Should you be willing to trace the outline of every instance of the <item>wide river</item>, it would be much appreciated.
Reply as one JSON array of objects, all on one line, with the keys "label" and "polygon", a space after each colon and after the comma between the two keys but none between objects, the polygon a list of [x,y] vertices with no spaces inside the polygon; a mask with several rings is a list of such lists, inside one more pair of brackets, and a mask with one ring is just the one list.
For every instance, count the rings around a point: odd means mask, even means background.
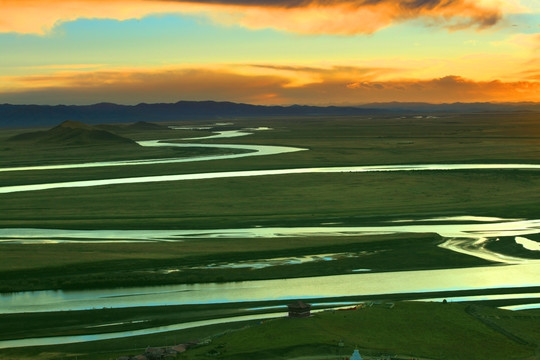
[{"label": "wide river", "polygon": [[486,289],[509,287],[517,288],[538,286],[540,277],[540,265],[537,260],[526,264],[477,267],[473,268],[371,273],[351,274],[287,279],[181,285],[136,287],[111,289],[68,291],[46,291],[24,292],[0,295],[0,313],[36,312],[109,308],[217,303],[275,300],[343,297],[350,296],[426,292]]},{"label": "wide river", "polygon": [[[0,243],[35,243],[145,241],[181,241],[185,239],[216,237],[269,238],[283,236],[317,236],[324,235],[353,236],[388,233],[415,233],[436,232],[448,240],[441,246],[451,250],[498,262],[502,265],[473,268],[379,273],[370,273],[368,269],[359,269],[359,273],[334,276],[212,284],[202,284],[111,289],[103,290],[22,292],[0,295],[0,313],[39,312],[92,309],[107,307],[128,307],[276,300],[344,297],[348,296],[502,288],[515,288],[515,294],[520,294],[520,288],[540,285],[540,261],[509,257],[486,250],[482,245],[486,240],[501,237],[514,237],[517,243],[530,250],[536,250],[538,242],[526,237],[540,233],[540,220],[464,217],[415,220],[409,219],[372,227],[340,227],[339,225],[295,228],[266,228],[162,231],[150,230],[98,230],[0,229]],[[62,188],[74,188],[135,183],[196,180],[216,178],[321,173],[409,171],[498,170],[540,170],[539,164],[420,164],[416,165],[395,165],[306,168],[169,175],[8,186],[0,187],[0,193],[35,191]],[[186,159],[159,159],[140,161],[124,161],[25,167],[0,169],[6,171],[51,170],[67,168],[109,166],[127,166],[175,162],[212,160],[250,156],[272,155],[305,150],[300,148],[237,145],[183,144],[167,141],[141,142],[144,146],[202,146],[225,147],[250,151],[245,153]],[[96,340],[106,338],[107,334],[97,337],[71,337],[0,341],[0,348]],[[146,333],[174,330],[161,328],[141,330]],[[109,334],[108,338],[131,336],[135,333]],[[529,294],[522,297],[538,297],[539,294]]]}]

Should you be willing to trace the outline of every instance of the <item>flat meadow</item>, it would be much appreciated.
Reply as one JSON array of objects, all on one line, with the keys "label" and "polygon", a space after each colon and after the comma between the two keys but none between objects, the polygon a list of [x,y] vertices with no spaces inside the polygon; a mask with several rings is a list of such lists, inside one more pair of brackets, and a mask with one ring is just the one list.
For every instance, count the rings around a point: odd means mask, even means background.
[{"label": "flat meadow", "polygon": [[[98,186],[0,194],[0,228],[76,229],[87,230],[155,230],[238,229],[262,227],[303,227],[337,224],[344,226],[372,226],[398,221],[460,216],[537,219],[540,212],[537,196],[540,186],[538,170],[463,170],[445,171],[354,173],[314,173]],[[441,114],[434,116],[374,116],[230,119],[217,126],[214,120],[177,123],[183,130],[108,125],[102,128],[133,140],[176,139],[211,135],[213,131],[253,129],[248,136],[187,141],[214,144],[278,145],[301,148],[306,150],[277,155],[182,163],[0,172],[0,187],[6,186],[97,179],[234,171],[343,166],[427,164],[494,164],[499,163],[540,164],[540,115],[531,112],[499,113]],[[160,284],[185,284],[302,277],[351,273],[359,264],[376,272],[485,266],[492,262],[439,248],[443,240],[439,234],[429,233],[272,238],[185,239],[177,242],[23,244],[0,242],[0,292],[58,289],[91,289]],[[464,315],[464,307],[421,309],[405,303],[400,318],[379,309],[372,319],[348,319],[350,325],[359,320],[375,328],[377,321],[388,325],[387,330],[380,329],[381,344],[376,338],[361,344],[364,349],[374,348],[436,359],[455,359],[435,353],[444,342],[441,337],[432,341],[433,347],[415,353],[406,343],[423,336],[443,336],[465,330],[472,335],[459,338],[471,346],[468,359],[502,358],[513,352],[521,360],[534,353],[531,345],[499,343],[491,352],[481,348],[476,334],[497,344],[497,337]],[[84,311],[75,315],[80,321],[69,324],[71,314],[0,315],[0,339],[49,335],[80,334],[83,325],[109,321],[129,323],[144,317],[157,325],[243,313],[244,304],[234,304],[229,307],[196,308],[116,309]],[[232,150],[193,148],[151,148],[122,144],[102,146],[41,143],[15,143],[8,138],[30,129],[8,129],[0,134],[0,168],[52,164],[182,157],[227,154]],[[235,325],[197,329],[164,335],[149,335],[136,339],[109,340],[93,347],[90,343],[50,347],[0,350],[0,358],[109,358],[133,348],[142,348],[146,340],[161,346],[164,340],[177,342],[221,332]],[[325,344],[346,336],[349,344],[355,341],[343,321],[332,323],[327,313],[306,324],[314,339],[298,336],[297,343],[266,345],[244,354],[235,333],[227,338],[231,359],[261,357],[276,358],[301,356],[294,349],[308,349],[311,341]],[[205,265],[327,253],[352,253],[364,255],[331,261],[275,266],[258,269],[232,268],[210,268]],[[418,326],[393,347],[388,340],[397,336],[388,329],[415,321],[407,316],[420,313],[419,324],[430,324],[424,311],[458,319],[436,335],[430,325]],[[503,243],[496,246],[507,254],[537,258],[536,253],[523,254],[523,250]],[[274,322],[264,328],[275,336],[291,325]],[[499,326],[536,330],[532,322],[507,322]],[[332,336],[312,329],[340,327]],[[183,269],[172,274],[159,271],[171,268]],[[199,351],[187,352],[185,358],[194,358]],[[122,325],[122,329],[133,329],[143,325]],[[13,333],[14,324],[27,324]],[[206,130],[195,130],[202,125],[214,127]]]}]

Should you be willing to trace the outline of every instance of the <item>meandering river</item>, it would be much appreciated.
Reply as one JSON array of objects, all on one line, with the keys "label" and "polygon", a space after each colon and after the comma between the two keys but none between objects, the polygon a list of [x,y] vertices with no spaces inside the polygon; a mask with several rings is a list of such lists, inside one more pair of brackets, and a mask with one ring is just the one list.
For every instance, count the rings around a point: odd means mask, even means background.
[{"label": "meandering river", "polygon": [[37,244],[75,243],[142,242],[161,242],[181,241],[186,239],[219,238],[258,238],[332,236],[359,236],[379,234],[414,233],[436,233],[448,240],[440,246],[447,249],[482,258],[487,260],[511,264],[520,264],[529,260],[504,255],[489,251],[482,246],[487,239],[494,239],[500,237],[515,237],[517,243],[526,248],[538,243],[533,240],[527,239],[526,236],[540,233],[540,220],[505,219],[491,218],[459,217],[449,217],[436,219],[404,220],[386,225],[372,226],[341,226],[295,227],[226,229],[182,230],[84,230],[9,228],[0,229],[0,243]]},{"label": "meandering river", "polygon": [[[0,193],[7,193],[46,190],[50,189],[87,187],[141,183],[180,181],[238,177],[269,176],[315,173],[345,173],[419,171],[485,170],[540,170],[540,164],[414,164],[409,165],[354,166],[342,167],[323,167],[236,171],[186,174],[136,177],[62,182],[7,186],[0,187]],[[242,153],[182,158],[172,158],[94,162],[74,164],[63,164],[0,168],[0,172],[51,170],[79,168],[146,165],[215,160],[231,159],[254,156],[262,156],[282,154],[308,150],[303,148],[280,146],[229,144],[217,144],[183,143],[177,142],[185,139],[169,139],[164,140],[138,141],[140,145],[150,147],[183,147],[188,148],[199,147],[232,149],[246,151]],[[247,135],[250,133],[235,131],[224,131],[212,136],[201,137],[195,139],[224,138]]]}]

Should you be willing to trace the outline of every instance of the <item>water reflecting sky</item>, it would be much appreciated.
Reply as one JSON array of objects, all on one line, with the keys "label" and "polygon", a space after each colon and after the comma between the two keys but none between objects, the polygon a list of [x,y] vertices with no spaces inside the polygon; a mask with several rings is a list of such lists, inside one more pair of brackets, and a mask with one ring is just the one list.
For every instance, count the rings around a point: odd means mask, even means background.
[{"label": "water reflecting sky", "polygon": [[295,299],[323,298],[361,295],[466,290],[477,289],[538,286],[540,277],[540,260],[526,264],[480,267],[474,268],[352,274],[332,276],[321,276],[306,278],[184,285],[135,287],[99,290],[63,291],[47,291],[25,292],[0,295],[0,313],[57,311],[64,310],[78,310],[109,307],[128,307],[253,301]]},{"label": "water reflecting sky", "polygon": [[[525,220],[469,217],[452,217],[431,221],[432,219],[390,222],[390,225],[376,226],[354,226],[286,227],[226,229],[182,230],[76,230],[21,228],[10,228],[0,229],[0,243],[18,243],[22,244],[80,242],[126,242],[149,241],[181,241],[187,239],[220,238],[259,238],[333,236],[356,236],[401,233],[437,233],[448,240],[442,246],[450,250],[459,252],[489,260],[508,263],[520,263],[528,260],[494,253],[484,248],[483,243],[488,239],[511,236],[516,237],[516,241],[523,242],[524,236],[540,233],[540,220]],[[536,242],[527,238],[529,246]],[[465,221],[461,224],[458,220]]]},{"label": "water reflecting sky", "polygon": [[[372,166],[326,167],[283,169],[235,171],[206,173],[148,176],[123,178],[74,181],[37,184],[6,186],[0,188],[0,193],[6,193],[34,191],[63,188],[75,188],[114,185],[144,183],[197,180],[227,178],[302,174],[319,173],[354,173],[379,172],[424,171],[442,171],[465,170],[540,170],[540,164],[421,164],[419,165],[394,165]],[[157,163],[173,162],[177,160],[164,159]],[[229,157],[240,157],[245,154],[236,154]],[[131,161],[123,161],[122,164],[131,164]],[[57,165],[63,166],[78,167],[74,165]],[[144,161],[148,164],[152,164],[152,161]],[[89,166],[80,163],[80,167]]]}]

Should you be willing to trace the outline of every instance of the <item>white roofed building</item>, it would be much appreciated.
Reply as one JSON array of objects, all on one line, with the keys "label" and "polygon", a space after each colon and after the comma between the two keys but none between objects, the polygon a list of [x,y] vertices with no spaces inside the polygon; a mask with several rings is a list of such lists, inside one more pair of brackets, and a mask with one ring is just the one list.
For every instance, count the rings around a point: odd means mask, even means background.
[{"label": "white roofed building", "polygon": [[355,349],[352,355],[349,360],[362,360],[362,358],[360,354],[358,349]]}]

